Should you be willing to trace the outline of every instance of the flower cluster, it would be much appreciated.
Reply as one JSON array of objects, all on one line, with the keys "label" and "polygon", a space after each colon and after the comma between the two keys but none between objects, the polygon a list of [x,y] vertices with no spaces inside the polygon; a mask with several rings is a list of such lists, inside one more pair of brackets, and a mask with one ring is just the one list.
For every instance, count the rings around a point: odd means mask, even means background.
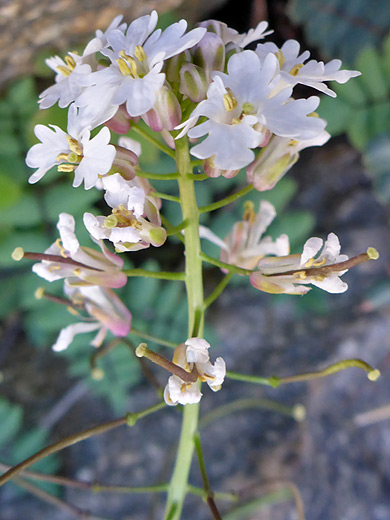
[{"label": "flower cluster", "polygon": [[[126,285],[127,277],[120,254],[164,245],[168,234],[160,212],[163,198],[181,202],[184,220],[177,230],[194,239],[198,231],[197,211],[193,216],[196,229],[187,234],[185,228],[191,224],[191,215],[185,215],[186,200],[156,191],[146,178],[164,178],[163,174],[142,172],[139,162],[141,145],[123,134],[135,129],[172,156],[184,139],[192,145],[189,153],[201,160],[204,172],[210,177],[232,177],[247,166],[247,182],[258,191],[270,190],[297,160],[302,149],[323,144],[329,139],[325,121],[316,116],[319,96],[297,99],[293,97],[294,86],[301,84],[331,96],[336,95],[324,82],[331,81],[344,82],[360,73],[341,69],[339,59],[325,63],[310,59],[309,51],[301,52],[298,42],[289,39],[280,49],[274,43],[262,41],[271,34],[265,21],[244,35],[221,23],[210,19],[189,32],[184,19],[162,30],[156,28],[158,16],[155,11],[126,25],[120,16],[115,18],[105,32],[98,30],[81,55],[71,52],[63,59],[56,56],[46,62],[56,72],[55,83],[40,95],[40,107],[45,110],[55,104],[68,109],[67,127],[36,125],[35,134],[39,141],[28,151],[26,163],[35,170],[28,181],[36,184],[53,166],[62,174],[72,174],[73,186],[100,190],[107,206],[106,214],[83,213],[84,226],[101,251],[80,245],[75,233],[75,220],[70,214],[61,213],[57,227],[61,236],[43,253],[26,253],[20,248],[13,253],[16,260],[25,257],[40,261],[33,266],[34,272],[48,281],[65,280],[65,298],[61,300],[82,320],[62,330],[53,348],[63,351],[77,333],[98,331],[92,345],[101,346],[107,331],[122,338],[130,332],[131,313],[112,290]],[[306,241],[302,255],[291,255],[288,237],[284,234],[275,239],[264,235],[277,213],[270,202],[261,200],[257,214],[253,203],[247,201],[243,217],[223,241],[204,226],[199,226],[199,235],[216,243],[221,249],[219,264],[224,271],[234,268],[238,274],[247,275],[255,288],[272,293],[305,294],[311,284],[333,293],[344,292],[348,287],[340,278],[351,266],[376,256],[374,250],[351,259],[341,254],[338,238],[332,232],[323,246],[320,237]],[[165,389],[164,398],[168,405],[195,403],[201,399],[200,382],[206,382],[213,391],[219,390],[226,374],[225,362],[220,357],[211,365],[208,352],[210,346],[204,339],[194,336],[176,348],[173,363],[167,362],[174,369]],[[181,160],[176,156],[179,176],[195,179],[181,168]],[[247,45],[256,43],[254,50],[248,50]]]},{"label": "flower cluster", "polygon": [[226,370],[225,361],[219,356],[213,365],[210,363],[208,350],[211,346],[207,341],[201,338],[188,338],[185,343],[178,346],[175,350],[173,359],[173,363],[181,367],[188,373],[196,373],[196,380],[193,382],[186,382],[177,375],[172,375],[169,379],[164,391],[164,398],[167,404],[172,406],[179,404],[193,404],[199,402],[202,396],[200,388],[199,382],[206,382],[213,391],[219,391],[225,378]]}]

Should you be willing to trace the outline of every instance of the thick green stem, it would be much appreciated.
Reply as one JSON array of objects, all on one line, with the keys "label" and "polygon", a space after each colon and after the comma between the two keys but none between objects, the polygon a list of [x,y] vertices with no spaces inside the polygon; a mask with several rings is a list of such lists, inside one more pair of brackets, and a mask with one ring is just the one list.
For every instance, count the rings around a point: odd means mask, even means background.
[{"label": "thick green stem", "polygon": [[[186,266],[185,267],[188,308],[189,337],[202,337],[204,317],[203,304],[202,262],[200,257],[199,220],[199,212],[195,195],[194,182],[188,175],[191,171],[188,143],[188,139],[185,137],[176,141],[176,160],[180,177],[178,181],[179,187],[183,220],[187,220],[188,224],[184,235]],[[197,430],[199,413],[199,404],[184,406],[182,427],[174,470],[170,483],[164,520],[179,520],[186,494],[188,490],[188,479],[194,451],[194,436]]]}]

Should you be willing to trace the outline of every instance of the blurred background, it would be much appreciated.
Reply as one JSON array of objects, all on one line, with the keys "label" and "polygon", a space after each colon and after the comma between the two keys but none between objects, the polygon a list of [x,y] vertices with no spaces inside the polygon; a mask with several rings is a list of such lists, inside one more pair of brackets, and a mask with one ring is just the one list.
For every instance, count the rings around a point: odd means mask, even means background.
[{"label": "blurred background", "polygon": [[[88,336],[77,337],[69,349],[59,355],[49,350],[61,328],[75,320],[62,307],[34,297],[34,291],[45,282],[32,274],[28,260],[15,265],[10,256],[16,245],[31,251],[42,251],[57,238],[56,224],[60,211],[72,213],[80,224],[76,230],[82,244],[90,245],[81,222],[84,211],[97,212],[101,204],[99,191],[74,190],[66,177],[49,175],[32,188],[26,181],[31,173],[24,163],[25,153],[36,141],[32,130],[37,123],[66,126],[66,111],[56,108],[38,111],[37,95],[54,80],[43,59],[83,48],[96,29],[105,29],[116,14],[123,13],[125,22],[157,8],[162,28],[185,16],[191,23],[215,17],[243,33],[265,18],[275,33],[268,38],[279,45],[289,38],[295,38],[319,60],[342,59],[346,68],[359,69],[363,75],[344,85],[331,85],[338,95],[336,100],[323,96],[319,111],[334,138],[321,149],[304,150],[300,160],[272,192],[248,196],[257,204],[260,198],[272,201],[279,215],[269,231],[274,238],[283,232],[290,236],[293,252],[300,252],[307,237],[337,233],[345,253],[352,257],[372,245],[380,251],[380,260],[359,266],[344,276],[350,289],[342,295],[329,295],[315,289],[303,298],[260,294],[239,277],[230,284],[219,301],[210,308],[205,338],[212,344],[215,356],[223,355],[230,370],[267,376],[286,376],[319,369],[345,358],[360,357],[382,371],[382,377],[374,384],[355,368],[328,378],[270,389],[228,380],[219,394],[205,395],[202,401],[202,437],[212,488],[223,491],[240,490],[247,507],[236,511],[230,503],[218,503],[227,520],[292,520],[297,518],[294,501],[284,493],[273,493],[292,481],[302,493],[307,520],[388,520],[390,516],[390,279],[389,203],[390,199],[390,3],[379,0],[288,0],[196,1],[166,0],[91,2],[84,0],[1,0],[0,5],[0,307],[0,463],[16,464],[47,444],[72,433],[156,403],[156,394],[127,346],[122,343],[96,362],[105,375],[97,381],[91,377],[91,350]],[[41,462],[33,469],[91,482],[137,486],[169,481],[180,427],[180,409],[168,409],[144,420],[131,430],[124,428],[83,442]],[[186,310],[181,283],[132,278],[120,294],[133,313],[133,326],[176,343],[186,337]],[[85,511],[116,520],[160,519],[164,496],[95,493],[45,484],[43,489]],[[0,489],[1,520],[49,519],[66,520],[77,517],[34,496],[12,483]],[[182,260],[181,243],[170,240],[164,247],[131,255],[127,264],[152,269],[175,269]],[[243,172],[232,180],[221,178],[197,184],[199,205],[209,204],[246,184]],[[223,238],[242,215],[243,201],[209,216],[202,222]],[[144,170],[159,172],[175,171],[172,162],[142,141]],[[189,497],[183,517],[187,520],[208,520],[210,511],[200,498]],[[206,293],[210,293],[222,276],[217,268],[205,270]],[[173,223],[181,222],[176,203],[164,202],[164,212]],[[292,411],[298,403],[306,406],[306,420],[297,422]],[[160,385],[165,385],[166,374],[151,368]],[[175,183],[165,183],[155,188],[175,193]],[[201,486],[199,471],[194,467],[190,482]],[[213,245],[203,244],[207,253],[218,257],[219,252]],[[170,353],[150,342],[150,346],[170,357]],[[48,289],[62,294],[62,283]]]}]

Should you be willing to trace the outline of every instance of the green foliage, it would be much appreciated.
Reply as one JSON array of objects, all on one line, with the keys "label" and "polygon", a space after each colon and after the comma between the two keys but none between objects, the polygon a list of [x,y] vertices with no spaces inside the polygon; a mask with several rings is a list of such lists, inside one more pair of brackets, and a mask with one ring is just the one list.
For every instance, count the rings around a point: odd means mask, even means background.
[{"label": "green foliage", "polygon": [[[0,397],[0,436],[0,460],[8,464],[13,465],[22,461],[41,449],[48,444],[48,437],[47,432],[39,428],[26,429],[23,423],[23,411],[21,406],[10,403],[8,400]],[[33,469],[45,473],[53,473],[59,468],[59,461],[58,457],[53,455],[42,460],[35,464]],[[55,486],[45,483],[36,483],[35,485],[39,486],[47,491],[56,492]]]},{"label": "green foliage", "polygon": [[340,0],[293,0],[289,7],[289,13],[294,21],[302,25],[307,39],[312,46],[318,47],[322,55],[329,58],[336,56],[349,63],[353,63],[358,53],[368,46],[377,47],[382,43],[390,25],[390,6],[388,2],[379,0],[377,1],[357,0],[350,1]]},{"label": "green foliage", "polygon": [[333,86],[338,96],[335,100],[325,96],[323,97],[318,111],[320,116],[325,118],[328,122],[327,129],[333,136],[345,132],[353,145],[362,152],[365,163],[374,178],[374,186],[379,196],[386,201],[390,201],[390,170],[389,149],[390,115],[390,35],[385,40],[381,53],[371,47],[367,47],[358,54],[354,67],[362,73],[361,77],[354,78],[346,84]]}]

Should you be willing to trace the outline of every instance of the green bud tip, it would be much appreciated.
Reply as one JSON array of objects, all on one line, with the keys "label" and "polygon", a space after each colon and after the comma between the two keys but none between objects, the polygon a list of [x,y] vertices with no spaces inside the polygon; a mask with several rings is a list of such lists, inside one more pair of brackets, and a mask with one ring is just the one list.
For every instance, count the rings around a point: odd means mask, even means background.
[{"label": "green bud tip", "polygon": [[12,253],[12,259],[16,261],[20,261],[24,256],[24,251],[22,247],[16,247]]},{"label": "green bud tip", "polygon": [[369,258],[375,260],[379,258],[379,254],[377,250],[373,247],[369,247],[367,250],[367,254]]},{"label": "green bud tip", "polygon": [[134,426],[137,421],[138,417],[136,413],[127,413],[126,416],[126,422],[128,426]]},{"label": "green bud tip", "polygon": [[147,344],[145,343],[140,343],[136,349],[135,352],[136,356],[140,358],[144,357],[148,349]]},{"label": "green bud tip", "polygon": [[378,369],[374,369],[370,371],[367,376],[369,380],[374,382],[377,381],[381,374],[379,370]]}]

